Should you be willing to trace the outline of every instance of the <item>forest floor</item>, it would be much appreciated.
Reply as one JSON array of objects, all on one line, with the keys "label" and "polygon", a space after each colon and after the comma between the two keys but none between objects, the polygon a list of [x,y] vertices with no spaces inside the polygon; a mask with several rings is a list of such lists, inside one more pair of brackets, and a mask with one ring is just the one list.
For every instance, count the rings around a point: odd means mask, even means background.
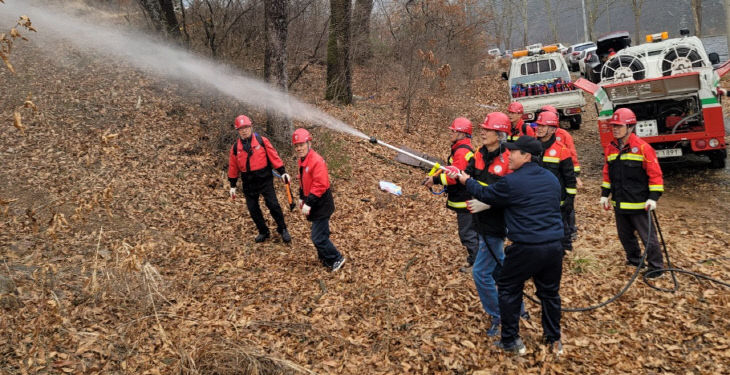
[{"label": "forest floor", "polygon": [[[419,186],[426,172],[393,162],[391,151],[328,129],[314,128],[314,147],[328,160],[337,209],[331,221],[333,241],[348,259],[342,270],[332,274],[319,265],[309,237],[309,224],[295,211],[285,213],[294,242],[286,246],[278,238],[255,245],[255,231],[242,200],[229,200],[224,153],[217,148],[232,137],[231,121],[238,112],[254,113],[256,124],[264,123],[259,113],[183,85],[148,76],[117,62],[69,49],[52,55],[28,42],[13,52],[17,75],[0,69],[0,160],[0,374],[65,373],[132,374],[298,372],[358,374],[658,373],[715,374],[730,372],[730,290],[680,274],[681,290],[662,294],[638,280],[622,298],[598,311],[562,314],[564,355],[556,360],[541,347],[540,306],[525,302],[533,320],[521,322],[521,334],[529,351],[522,357],[505,356],[485,335],[489,320],[482,309],[470,274],[457,272],[467,255],[458,242],[455,215],[445,208],[445,200]],[[420,102],[421,112],[410,133],[405,133],[398,91],[379,70],[355,69],[353,88],[361,99],[353,106],[339,107],[322,100],[324,70],[314,65],[295,87],[295,95],[369,135],[444,158],[449,150],[447,127],[452,118],[465,115],[478,125],[494,105],[503,110],[508,102],[506,86],[493,68],[459,88],[447,88]],[[674,265],[730,281],[730,169],[712,170],[701,160],[665,166],[665,192],[659,202],[658,217]],[[592,99],[587,97],[583,128],[573,132],[582,164],[584,188],[578,192],[576,207],[579,232],[574,251],[565,257],[561,293],[564,307],[595,305],[617,292],[632,275],[617,238],[613,215],[598,208],[601,160]],[[30,96],[38,112],[22,108],[24,131],[12,127],[13,112]],[[378,190],[378,180],[389,180],[403,187],[400,198]],[[297,169],[290,149],[280,147],[290,174]],[[671,278],[665,274],[655,284],[671,287]],[[276,183],[281,203],[286,206],[282,184]]]}]

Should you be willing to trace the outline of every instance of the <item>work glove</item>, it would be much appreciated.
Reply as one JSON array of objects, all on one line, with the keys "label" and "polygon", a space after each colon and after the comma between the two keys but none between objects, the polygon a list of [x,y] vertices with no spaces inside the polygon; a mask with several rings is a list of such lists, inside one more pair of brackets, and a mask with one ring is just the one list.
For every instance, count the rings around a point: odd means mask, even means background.
[{"label": "work glove", "polygon": [[468,209],[470,213],[477,213],[491,208],[491,206],[480,201],[476,199],[471,199],[466,202],[467,206],[467,210]]},{"label": "work glove", "polygon": [[601,197],[600,200],[600,205],[603,209],[607,211],[610,210],[611,206],[608,197]]},{"label": "work glove", "polygon": [[288,173],[284,173],[281,177],[282,181],[286,184],[290,183],[291,179],[289,174]]},{"label": "work glove", "polygon": [[299,199],[297,203],[297,207],[299,207],[301,209],[303,205],[303,200],[301,199]]},{"label": "work glove", "polygon": [[655,200],[649,199],[648,199],[645,204],[645,210],[648,211],[655,210],[657,205],[657,203]]},{"label": "work glove", "polygon": [[230,190],[230,195],[231,199],[235,199],[236,197],[236,189],[235,187],[231,187]]},{"label": "work glove", "polygon": [[303,204],[301,210],[303,215],[308,216],[310,214],[311,208],[309,205],[305,204]]}]

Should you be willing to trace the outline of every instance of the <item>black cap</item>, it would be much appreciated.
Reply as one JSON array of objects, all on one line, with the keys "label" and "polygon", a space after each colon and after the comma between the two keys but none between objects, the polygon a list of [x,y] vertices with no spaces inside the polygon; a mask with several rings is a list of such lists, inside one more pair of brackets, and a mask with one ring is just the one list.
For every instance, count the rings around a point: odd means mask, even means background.
[{"label": "black cap", "polygon": [[510,150],[519,150],[523,152],[529,153],[534,156],[538,156],[543,152],[543,148],[541,142],[534,138],[530,136],[521,136],[514,142],[509,142],[505,144],[505,147]]}]

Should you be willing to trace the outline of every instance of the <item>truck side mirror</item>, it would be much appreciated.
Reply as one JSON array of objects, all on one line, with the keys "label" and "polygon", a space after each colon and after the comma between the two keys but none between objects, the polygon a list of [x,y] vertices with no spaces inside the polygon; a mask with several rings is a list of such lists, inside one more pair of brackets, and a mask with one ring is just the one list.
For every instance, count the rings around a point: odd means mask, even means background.
[{"label": "truck side mirror", "polygon": [[504,80],[508,80],[508,76],[506,72],[502,72],[501,75],[502,79]]},{"label": "truck side mirror", "polygon": [[708,54],[708,58],[709,58],[711,64],[717,64],[721,61],[720,60],[718,53],[712,52]]}]

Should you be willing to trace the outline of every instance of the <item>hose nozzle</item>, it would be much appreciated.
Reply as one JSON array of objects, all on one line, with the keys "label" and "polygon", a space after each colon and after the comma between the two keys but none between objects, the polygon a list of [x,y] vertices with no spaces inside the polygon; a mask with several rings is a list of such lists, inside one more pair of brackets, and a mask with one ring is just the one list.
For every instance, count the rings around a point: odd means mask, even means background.
[{"label": "hose nozzle", "polygon": [[369,142],[373,144],[377,144],[378,142],[378,140],[373,136],[371,136],[369,140]]}]

